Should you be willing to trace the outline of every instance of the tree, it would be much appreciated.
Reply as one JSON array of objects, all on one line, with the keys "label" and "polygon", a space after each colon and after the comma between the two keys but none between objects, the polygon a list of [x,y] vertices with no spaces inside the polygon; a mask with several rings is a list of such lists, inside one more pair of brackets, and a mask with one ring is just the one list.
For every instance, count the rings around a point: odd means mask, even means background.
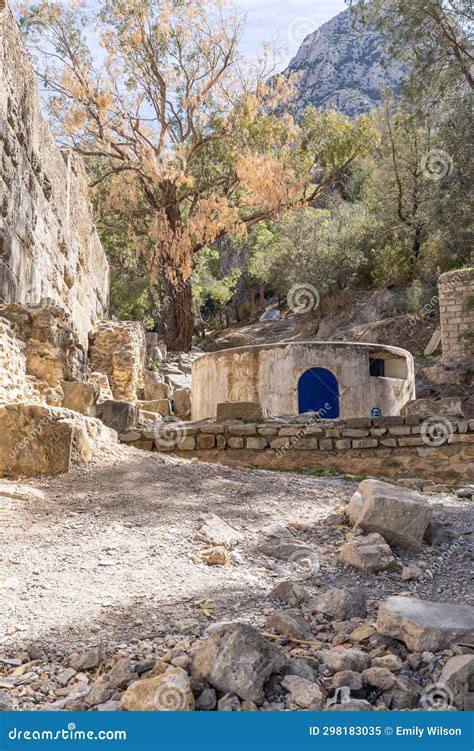
[{"label": "tree", "polygon": [[334,115],[335,141],[326,136],[323,148],[318,151],[325,167],[319,168],[310,132],[303,147],[304,131],[287,115],[275,116],[291,92],[292,82],[278,77],[265,86],[271,68],[265,58],[260,66],[245,64],[239,52],[240,19],[219,0],[104,0],[99,9],[85,0],[67,7],[43,0],[26,11],[21,22],[36,58],[39,74],[48,91],[49,110],[64,140],[81,154],[98,158],[103,166],[98,180],[110,180],[108,210],[121,214],[161,293],[167,343],[170,349],[190,348],[193,328],[191,276],[199,250],[225,235],[245,232],[249,226],[313,197],[334,179],[337,172],[366,148],[371,132],[367,121],[352,125]]}]

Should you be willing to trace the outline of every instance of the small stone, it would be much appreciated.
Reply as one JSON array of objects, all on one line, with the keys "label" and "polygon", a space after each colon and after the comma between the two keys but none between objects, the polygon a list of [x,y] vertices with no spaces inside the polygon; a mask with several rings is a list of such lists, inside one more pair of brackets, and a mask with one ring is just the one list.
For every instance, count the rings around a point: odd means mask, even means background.
[{"label": "small stone", "polygon": [[367,701],[362,699],[349,699],[348,701],[338,704],[331,704],[330,706],[326,705],[326,710],[331,711],[374,711],[374,707]]},{"label": "small stone", "polygon": [[212,513],[206,513],[201,517],[204,521],[197,534],[197,538],[212,545],[228,547],[233,547],[244,539],[243,535],[228,524],[216,514]]},{"label": "small stone", "polygon": [[129,658],[121,658],[116,662],[109,675],[110,685],[113,690],[124,688],[132,681],[134,677],[131,665],[131,662]]},{"label": "small stone", "polygon": [[240,699],[235,693],[229,692],[219,699],[217,705],[218,711],[240,711],[241,709]]},{"label": "small stone", "polygon": [[376,633],[376,629],[374,626],[362,624],[354,629],[349,636],[351,642],[356,644],[367,640]]},{"label": "small stone", "polygon": [[365,682],[383,691],[389,690],[394,684],[396,679],[393,673],[386,668],[380,667],[372,667],[362,671],[362,677]]},{"label": "small stone", "polygon": [[5,690],[0,689],[0,711],[8,711],[13,709],[13,701],[11,696],[9,692]]},{"label": "small stone", "polygon": [[348,564],[368,573],[377,573],[384,570],[391,564],[395,562],[390,547],[382,537],[377,533],[372,533],[365,537],[358,537],[345,544],[341,549],[340,554],[340,560],[344,563]]},{"label": "small stone", "polygon": [[104,675],[100,675],[92,684],[88,693],[84,697],[84,702],[90,706],[94,706],[105,702],[111,698],[112,690],[108,676]]},{"label": "small stone", "polygon": [[298,639],[307,640],[314,640],[314,635],[310,629],[308,624],[301,615],[293,611],[287,610],[279,610],[273,612],[264,626],[268,629],[273,629],[278,634]]},{"label": "small stone", "polygon": [[366,653],[354,648],[341,651],[339,650],[322,650],[319,654],[325,665],[334,673],[346,670],[361,672],[370,666],[370,658]]},{"label": "small stone", "polygon": [[401,659],[398,656],[391,654],[379,657],[373,658],[371,665],[373,667],[379,667],[387,669],[394,673],[398,673],[402,667],[403,663]]},{"label": "small stone", "polygon": [[304,709],[322,709],[323,702],[324,698],[321,689],[318,685],[298,676],[292,675],[287,675],[281,683],[282,687],[286,689],[289,693],[291,702],[296,705]]},{"label": "small stone", "polygon": [[437,682],[443,686],[446,686],[452,697],[453,703],[456,708],[460,710],[467,710],[468,693],[471,687],[474,688],[474,655],[459,655],[451,658],[447,661]]},{"label": "small stone", "polygon": [[356,691],[362,689],[362,678],[360,673],[350,670],[344,670],[338,672],[333,675],[333,688],[339,688],[345,686],[352,690]]},{"label": "small stone", "polygon": [[196,705],[195,703],[196,710],[205,711],[211,711],[215,709],[217,705],[217,698],[216,691],[211,688],[206,688],[201,692],[196,700]]},{"label": "small stone", "polygon": [[273,600],[278,600],[285,603],[291,607],[295,607],[301,604],[306,598],[306,592],[303,587],[296,582],[289,579],[287,579],[276,584],[271,591],[269,597]]},{"label": "small stone", "polygon": [[69,662],[70,667],[79,672],[85,670],[90,670],[97,667],[101,660],[100,648],[96,646],[84,652],[70,655]]},{"label": "small stone", "polygon": [[76,674],[76,670],[72,668],[66,668],[58,673],[56,677],[57,682],[62,686],[66,686],[69,682]]},{"label": "small stone", "polygon": [[403,566],[401,574],[401,579],[405,581],[410,580],[416,580],[420,579],[423,575],[424,571],[414,564],[407,566]]},{"label": "small stone", "polygon": [[398,710],[411,709],[417,706],[421,695],[421,689],[417,684],[404,677],[396,676],[395,683],[388,692],[384,692],[383,697],[387,707],[393,710]]},{"label": "small stone", "polygon": [[365,617],[366,613],[366,596],[362,589],[356,587],[350,590],[343,588],[329,590],[312,600],[310,604],[312,611],[324,613],[327,616],[336,620],[344,620],[354,617]]}]

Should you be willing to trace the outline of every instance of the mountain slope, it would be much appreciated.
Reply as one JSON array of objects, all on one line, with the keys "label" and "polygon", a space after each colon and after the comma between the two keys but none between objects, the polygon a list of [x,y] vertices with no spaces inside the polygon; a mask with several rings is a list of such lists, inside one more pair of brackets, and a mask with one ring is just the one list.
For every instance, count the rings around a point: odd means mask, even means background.
[{"label": "mountain slope", "polygon": [[305,38],[297,54],[291,61],[285,73],[300,73],[297,112],[310,104],[323,109],[334,107],[352,117],[368,111],[374,106],[378,106],[381,101],[380,88],[387,87],[398,93],[404,70],[399,62],[387,59],[381,34],[372,26],[364,26],[358,13],[348,10],[342,12]]}]

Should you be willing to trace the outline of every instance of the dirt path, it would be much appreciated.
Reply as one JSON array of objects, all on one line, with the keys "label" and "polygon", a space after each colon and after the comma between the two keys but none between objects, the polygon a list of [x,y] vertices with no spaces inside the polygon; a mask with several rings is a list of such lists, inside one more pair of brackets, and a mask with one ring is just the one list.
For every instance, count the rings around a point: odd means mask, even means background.
[{"label": "dirt path", "polygon": [[[447,540],[442,549],[428,548],[421,554],[399,552],[400,563],[422,559],[436,572],[424,585],[401,581],[400,574],[368,575],[340,564],[337,554],[348,528],[329,527],[324,520],[329,513],[348,502],[356,486],[351,482],[280,473],[239,470],[120,448],[115,454],[69,475],[29,482],[43,497],[21,500],[0,496],[0,653],[33,646],[50,651],[101,642],[120,643],[201,629],[210,622],[198,602],[212,600],[211,618],[217,621],[242,618],[259,625],[264,621],[270,587],[284,574],[282,566],[259,550],[266,537],[262,529],[271,524],[299,524],[292,534],[311,545],[321,564],[319,572],[304,582],[310,591],[357,584],[365,586],[373,614],[381,595],[405,591],[440,600],[467,601],[472,584],[469,556],[469,521],[473,505],[452,497],[432,496],[438,518],[448,522],[459,545]],[[200,514],[211,510],[245,535],[230,566],[210,566],[192,561],[205,545],[196,539]]]}]

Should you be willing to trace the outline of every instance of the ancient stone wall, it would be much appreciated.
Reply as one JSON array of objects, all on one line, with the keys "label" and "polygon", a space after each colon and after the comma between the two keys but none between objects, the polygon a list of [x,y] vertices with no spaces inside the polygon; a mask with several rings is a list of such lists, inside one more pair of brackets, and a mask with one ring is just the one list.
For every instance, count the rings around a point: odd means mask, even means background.
[{"label": "ancient stone wall", "polygon": [[474,360],[474,268],[451,271],[443,275],[438,279],[441,328],[442,352],[443,362],[448,363],[465,362]]},{"label": "ancient stone wall", "polygon": [[42,114],[36,78],[28,55],[23,47],[19,32],[8,5],[0,3],[0,301],[37,303],[43,298],[51,298],[69,312],[83,346],[87,345],[87,334],[94,323],[107,311],[109,270],[107,261],[92,220],[86,180],[82,160],[68,151],[60,150]]},{"label": "ancient stone wall", "polygon": [[0,316],[0,402],[16,402],[23,399],[35,399],[36,395],[31,379],[27,377],[26,364],[26,358],[24,353],[25,345],[17,339],[8,320]]},{"label": "ancient stone wall", "polygon": [[120,437],[123,441],[142,449],[175,452],[187,457],[195,456],[203,460],[236,466],[281,470],[320,469],[358,475],[381,475],[397,479],[419,477],[438,482],[465,482],[474,480],[474,421],[443,415],[427,417],[415,416],[393,416],[372,419],[356,418],[335,421],[310,419],[305,415],[293,419],[267,420],[260,423],[177,423],[157,424],[152,431],[134,431]]},{"label": "ancient stone wall", "polygon": [[107,321],[99,324],[90,335],[90,346],[89,353],[92,370],[107,375],[115,399],[134,402],[140,398],[144,385],[144,373],[146,350],[146,343],[144,327],[140,322]]}]

